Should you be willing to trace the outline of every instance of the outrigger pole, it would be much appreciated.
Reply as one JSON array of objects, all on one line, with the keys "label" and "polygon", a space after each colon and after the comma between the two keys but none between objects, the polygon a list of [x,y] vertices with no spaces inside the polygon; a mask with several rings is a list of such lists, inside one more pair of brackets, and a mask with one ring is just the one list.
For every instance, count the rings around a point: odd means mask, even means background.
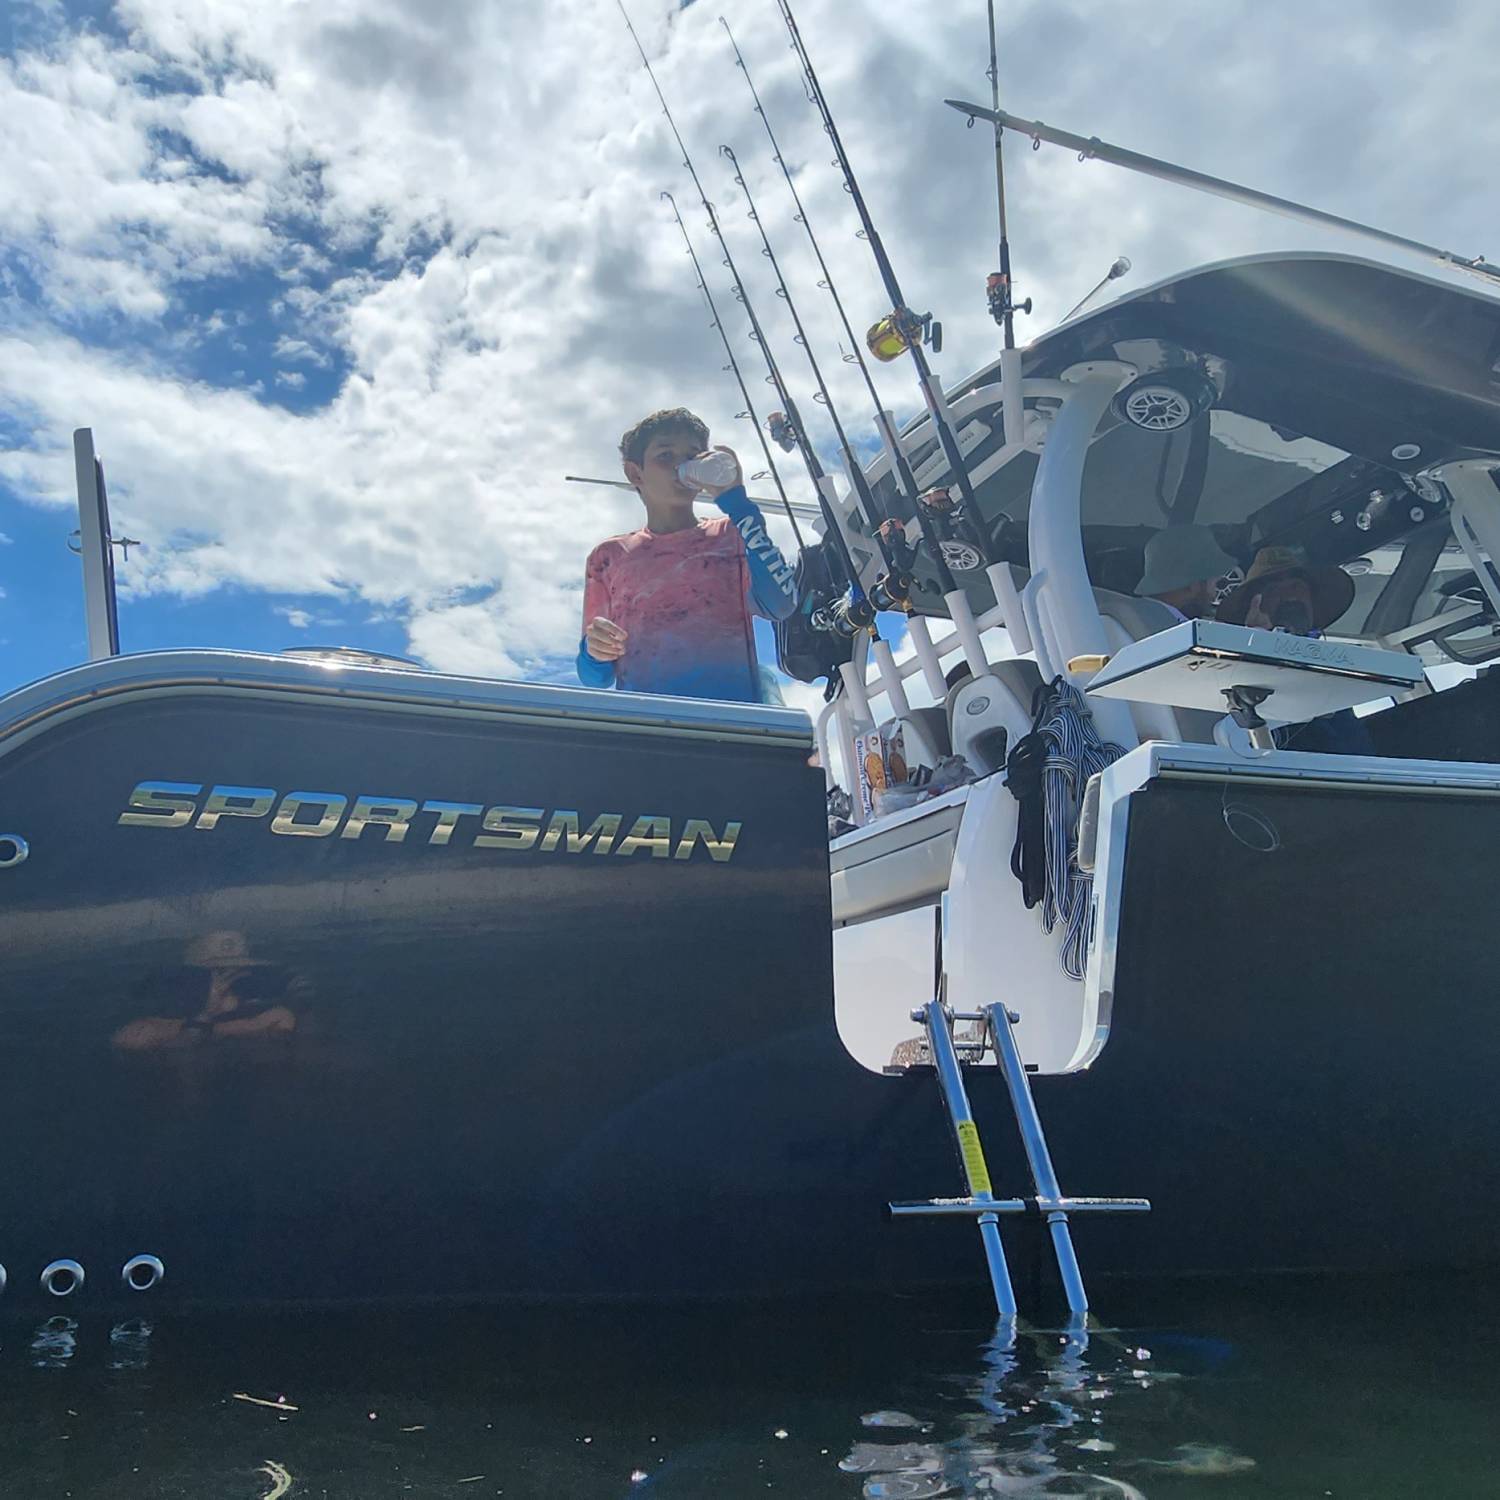
[{"label": "outrigger pole", "polygon": [[823,277],[819,284],[830,293],[852,351],[843,358],[857,365],[864,380],[874,411],[877,425],[893,464],[898,488],[916,518],[936,570],[939,583],[944,595],[952,591],[955,585],[928,512],[920,503],[920,492],[890,412],[884,409],[829,269],[744,58],[725,18],[720,17],[754,102],[755,112],[760,116],[771,147],[772,156],[784,177],[796,208],[795,219],[803,226]]},{"label": "outrigger pole", "polygon": [[862,467],[846,435],[787,284],[735,154],[730,146],[721,144],[720,151],[732,166],[735,182],[744,196],[750,218],[759,232],[764,252],[777,282],[778,293],[785,302],[796,331],[794,340],[804,348],[817,390],[814,399],[827,409],[863,512],[873,527],[887,569],[872,591],[872,601],[878,610],[909,611],[912,581],[912,553],[900,528],[889,528],[864,475]]},{"label": "outrigger pole", "polygon": [[768,378],[782,403],[791,445],[799,451],[817,493],[827,535],[832,538],[847,580],[848,594],[840,609],[827,612],[831,623],[846,623],[852,629],[874,629],[875,610],[861,586],[857,568],[831,502],[832,484],[799,420],[795,407],[735,265],[713,205],[706,194],[656,76],[622,0],[616,1],[664,114],[723,255],[723,261],[730,274],[736,294],[750,321],[752,338],[759,346],[768,369]]},{"label": "outrigger pole", "polygon": [[[896,358],[903,349],[911,355],[924,401],[962,502],[956,516],[944,497],[928,496],[928,509],[957,522],[968,534],[973,549],[953,540],[941,545],[951,565],[966,571],[964,565],[981,566],[994,561],[984,530],[975,492],[941,392],[921,347],[932,319],[915,314],[905,302],[895,272],[861,193],[829,107],[805,47],[788,0],[776,1],[805,75],[810,100],[818,110],[841,171],[892,306],[892,313],[871,331],[871,349],[878,359],[882,351],[873,340],[880,333],[879,344],[891,351],[888,357]],[[1008,392],[1004,407],[1009,413],[1012,403]],[[1015,406],[1019,418],[1020,399],[1017,393]]]},{"label": "outrigger pole", "polygon": [[766,434],[755,411],[751,396],[692,244],[689,233],[672,194],[665,190],[660,194],[671,206],[711,316],[711,325],[719,334],[729,364],[725,368],[733,374],[745,404],[745,411],[741,414],[749,419],[756,432],[767,466],[794,534],[799,551],[805,549],[805,542],[771,451]]},{"label": "outrigger pole", "polygon": [[1483,256],[1471,258],[1282,198],[1103,142],[1097,137],[1087,138],[1034,121],[1025,120],[995,107],[988,109],[973,103],[951,99],[944,102],[969,118],[991,121],[998,129],[1009,128],[1028,137],[1034,142],[1044,142],[1077,151],[1081,159],[1095,158],[1139,173],[1313,225],[1342,231],[1491,280],[1500,280],[1500,266],[1490,264]]}]

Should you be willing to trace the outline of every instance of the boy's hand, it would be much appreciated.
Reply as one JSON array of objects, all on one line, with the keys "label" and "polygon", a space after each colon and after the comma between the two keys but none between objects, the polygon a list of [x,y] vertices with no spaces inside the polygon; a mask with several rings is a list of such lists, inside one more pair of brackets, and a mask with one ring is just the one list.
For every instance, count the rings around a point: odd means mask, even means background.
[{"label": "boy's hand", "polygon": [[1273,621],[1263,607],[1263,593],[1257,592],[1251,599],[1247,608],[1244,622],[1247,628],[1273,629]]},{"label": "boy's hand", "polygon": [[623,656],[628,640],[628,632],[603,616],[592,619],[587,625],[584,639],[588,654],[597,661],[614,661]]},{"label": "boy's hand", "polygon": [[742,471],[737,456],[732,449],[724,445],[714,445],[709,451],[728,455],[735,463],[735,477],[729,484],[714,486],[705,486],[704,491],[713,499],[743,483]]}]

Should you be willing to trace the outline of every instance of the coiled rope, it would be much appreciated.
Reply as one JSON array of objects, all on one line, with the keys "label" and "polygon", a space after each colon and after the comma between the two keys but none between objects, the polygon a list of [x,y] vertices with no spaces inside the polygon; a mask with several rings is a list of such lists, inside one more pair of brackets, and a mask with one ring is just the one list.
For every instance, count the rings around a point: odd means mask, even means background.
[{"label": "coiled rope", "polygon": [[1050,933],[1061,922],[1064,932],[1059,959],[1065,973],[1078,981],[1084,977],[1092,878],[1077,866],[1077,826],[1082,795],[1089,779],[1124,754],[1122,746],[1100,740],[1085,698],[1078,688],[1060,676],[1038,691],[1031,733],[1018,742],[1007,763],[1007,782],[1021,805],[1012,863],[1028,908],[1040,904],[1043,930]]}]

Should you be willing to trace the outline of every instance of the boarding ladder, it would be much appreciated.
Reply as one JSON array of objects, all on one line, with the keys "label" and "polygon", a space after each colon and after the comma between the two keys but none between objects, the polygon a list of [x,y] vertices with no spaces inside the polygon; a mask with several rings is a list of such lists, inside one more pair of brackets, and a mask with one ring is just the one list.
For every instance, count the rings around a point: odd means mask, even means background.
[{"label": "boarding ladder", "polygon": [[[1149,1212],[1148,1199],[1065,1197],[1061,1190],[1013,1028],[1020,1017],[998,1002],[975,1012],[952,1012],[940,997],[911,1012],[912,1019],[923,1024],[943,1103],[955,1136],[969,1191],[968,1197],[889,1203],[891,1217],[972,1217],[978,1222],[998,1311],[1002,1317],[1014,1318],[1018,1309],[999,1229],[999,1215],[1038,1214],[1046,1220],[1070,1314],[1081,1318],[1088,1310],[1088,1302],[1070,1232],[1070,1214]],[[1005,1081],[1027,1160],[1033,1191],[1030,1197],[1000,1199],[994,1195],[980,1137],[967,1094],[962,1068],[981,1062],[992,1051]],[[955,1041],[953,1026],[959,1022],[980,1024],[982,1030],[974,1040]]]}]

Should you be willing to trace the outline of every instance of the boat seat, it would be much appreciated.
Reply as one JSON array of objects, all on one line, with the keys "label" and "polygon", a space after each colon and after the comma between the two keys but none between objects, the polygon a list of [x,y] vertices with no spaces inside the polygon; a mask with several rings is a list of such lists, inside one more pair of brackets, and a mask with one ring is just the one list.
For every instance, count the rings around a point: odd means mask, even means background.
[{"label": "boat seat", "polygon": [[980,677],[966,677],[952,687],[947,695],[946,711],[953,752],[963,757],[977,776],[987,775],[1003,768],[1009,749],[1030,730],[1034,697],[1043,680],[1036,664],[1028,659],[1011,658],[992,663],[988,671]]},{"label": "boat seat", "polygon": [[1107,621],[1113,621],[1130,641],[1140,640],[1180,623],[1181,616],[1167,605],[1156,599],[1096,588],[1094,592],[1101,613]]},{"label": "boat seat", "polygon": [[[1109,650],[1113,652],[1134,641],[1144,639],[1180,623],[1181,619],[1177,612],[1158,600],[1096,588],[1094,592],[1105,628]],[[1130,703],[1130,709],[1136,728],[1142,739],[1150,738],[1180,742],[1214,744],[1214,727],[1223,716],[1201,710],[1178,708],[1158,704]]]},{"label": "boat seat", "polygon": [[911,710],[900,718],[903,734],[905,759],[909,768],[924,766],[935,769],[941,760],[952,753],[950,732],[946,713],[943,707],[931,706]]}]

